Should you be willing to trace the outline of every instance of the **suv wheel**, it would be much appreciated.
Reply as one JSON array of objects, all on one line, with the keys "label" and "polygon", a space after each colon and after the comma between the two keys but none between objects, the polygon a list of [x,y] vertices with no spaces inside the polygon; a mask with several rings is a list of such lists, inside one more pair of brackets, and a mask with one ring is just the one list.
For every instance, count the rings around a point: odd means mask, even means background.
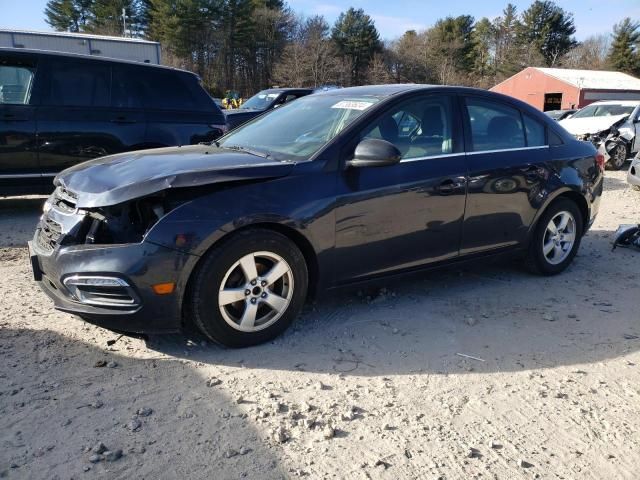
[{"label": "suv wheel", "polygon": [[583,230],[582,214],[574,201],[562,198],[552,203],[539,220],[531,239],[526,263],[529,268],[537,273],[545,275],[555,275],[565,270],[573,260],[579,247]]},{"label": "suv wheel", "polygon": [[209,252],[195,275],[189,307],[196,325],[206,336],[218,343],[231,347],[245,347],[265,342],[274,338],[285,330],[300,312],[307,294],[308,276],[305,260],[297,246],[286,237],[278,233],[266,230],[251,229],[237,234]]}]

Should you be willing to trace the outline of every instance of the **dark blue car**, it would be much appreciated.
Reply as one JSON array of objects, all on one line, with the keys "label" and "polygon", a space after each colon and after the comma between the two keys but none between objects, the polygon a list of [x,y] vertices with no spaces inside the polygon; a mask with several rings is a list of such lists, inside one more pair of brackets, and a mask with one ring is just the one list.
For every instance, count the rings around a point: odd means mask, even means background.
[{"label": "dark blue car", "polygon": [[591,144],[578,141],[542,113],[517,100],[486,91],[452,87],[394,85],[339,89],[304,97],[230,133],[214,144],[154,150],[103,157],[68,169],[55,178],[56,192],[50,197],[30,247],[35,278],[60,309],[116,330],[132,332],[176,331],[190,319],[211,339],[234,348],[256,344],[276,337],[295,319],[309,294],[386,275],[445,265],[468,259],[507,254],[519,257],[530,269],[544,275],[560,274],[572,261],[597,212],[603,185],[603,160]]}]

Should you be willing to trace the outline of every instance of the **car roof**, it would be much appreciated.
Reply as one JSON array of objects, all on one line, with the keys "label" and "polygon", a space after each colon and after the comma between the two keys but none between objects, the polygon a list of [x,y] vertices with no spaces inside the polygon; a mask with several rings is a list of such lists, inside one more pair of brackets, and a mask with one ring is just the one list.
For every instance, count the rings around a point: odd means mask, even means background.
[{"label": "car roof", "polygon": [[282,93],[290,91],[306,91],[311,92],[314,90],[311,88],[298,88],[288,87],[284,87],[282,88],[273,88],[261,90],[259,93],[265,93],[263,92],[272,93]]},{"label": "car roof", "polygon": [[615,101],[617,100],[608,100],[604,101],[600,101],[594,102],[587,106],[594,105],[612,105],[631,106],[635,106],[640,105],[640,100],[635,101],[623,100]]},{"label": "car roof", "polygon": [[162,65],[120,59],[116,58],[72,53],[33,49],[16,48],[0,47],[0,54],[5,53],[27,54],[43,56],[68,58],[75,59],[80,59],[99,62],[107,62],[152,68],[174,71],[197,75],[190,71]]}]

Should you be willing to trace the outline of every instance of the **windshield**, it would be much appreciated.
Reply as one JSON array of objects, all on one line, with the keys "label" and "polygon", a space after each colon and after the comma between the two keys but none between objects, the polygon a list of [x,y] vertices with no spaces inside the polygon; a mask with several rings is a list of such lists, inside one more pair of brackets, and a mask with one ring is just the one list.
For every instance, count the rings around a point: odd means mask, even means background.
[{"label": "windshield", "polygon": [[631,114],[635,107],[634,105],[626,106],[628,105],[605,104],[594,104],[583,108],[574,114],[571,118],[603,117],[610,116],[627,115]]},{"label": "windshield", "polygon": [[309,158],[367,110],[379,101],[379,98],[370,96],[352,97],[319,94],[304,97],[272,111],[268,114],[260,117],[240,128],[231,132],[220,141],[220,147],[242,149],[269,155],[281,160],[297,160]]},{"label": "windshield", "polygon": [[280,94],[280,92],[262,91],[252,97],[242,104],[240,108],[245,109],[266,110],[276,99]]}]

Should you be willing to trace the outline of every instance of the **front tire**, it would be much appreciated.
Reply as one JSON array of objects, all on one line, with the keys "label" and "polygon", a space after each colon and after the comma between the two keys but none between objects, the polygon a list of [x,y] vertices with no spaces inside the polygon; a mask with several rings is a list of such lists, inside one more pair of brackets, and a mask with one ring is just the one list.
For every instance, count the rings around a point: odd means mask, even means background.
[{"label": "front tire", "polygon": [[618,170],[622,169],[625,163],[627,156],[627,149],[625,145],[621,143],[617,143],[610,153],[610,158],[605,167],[609,170]]},{"label": "front tire", "polygon": [[284,235],[264,229],[249,229],[234,235],[209,252],[194,275],[188,307],[196,326],[210,339],[225,346],[236,348],[251,346],[271,340],[281,334],[290,325],[300,312],[306,299],[308,284],[308,272],[304,257],[296,245]]},{"label": "front tire", "polygon": [[527,267],[535,273],[543,275],[554,275],[562,272],[571,264],[578,250],[583,232],[583,222],[582,215],[576,203],[568,199],[562,198],[551,204],[539,219],[530,242],[526,263]]}]

